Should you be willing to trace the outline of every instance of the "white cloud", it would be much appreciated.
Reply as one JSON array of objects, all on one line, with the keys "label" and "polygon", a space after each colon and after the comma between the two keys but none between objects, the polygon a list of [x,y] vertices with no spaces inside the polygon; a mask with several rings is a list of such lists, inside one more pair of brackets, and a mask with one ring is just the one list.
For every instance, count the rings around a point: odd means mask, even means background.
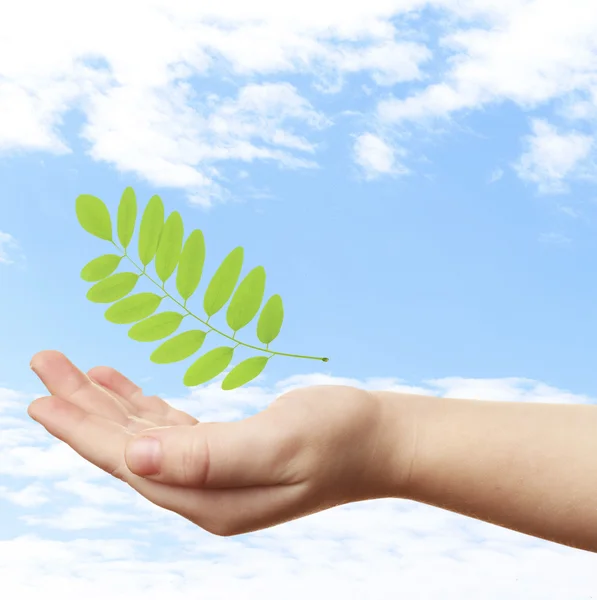
[{"label": "white cloud", "polygon": [[[334,111],[363,119],[385,139],[384,127],[450,116],[454,112],[479,109],[489,104],[513,102],[525,111],[544,107],[591,127],[597,110],[597,8],[593,2],[570,0],[565,5],[555,0],[378,0],[349,4],[334,0],[307,0],[292,6],[269,0],[224,0],[214,3],[192,3],[185,0],[132,0],[91,5],[69,0],[57,0],[51,4],[35,0],[3,4],[0,12],[0,152],[21,149],[61,153],[70,152],[62,124],[71,111],[79,111],[84,121],[80,134],[87,142],[89,156],[156,185],[184,189],[193,202],[206,206],[228,197],[226,165],[231,161],[265,161],[288,168],[309,168],[317,165],[318,131],[329,123],[330,102],[319,93],[339,92],[351,78],[358,82],[358,92],[342,95]],[[373,115],[363,109],[364,90],[381,91],[384,95]],[[388,150],[379,148],[379,163],[382,175],[395,173]],[[407,83],[392,90],[396,96],[386,96],[386,88]]]},{"label": "white cloud", "polygon": [[[0,444],[0,455],[2,459],[0,466],[0,474],[4,479],[9,476],[14,477],[30,477],[44,479],[52,479],[58,477],[76,476],[84,480],[97,479],[101,477],[101,473],[93,466],[81,460],[79,456],[66,445],[56,442],[48,443],[48,439],[38,431],[36,436],[31,441],[46,442],[33,445],[24,443],[12,446]],[[7,437],[12,433],[9,428]],[[28,422],[22,425],[27,426]]]},{"label": "white cloud", "polygon": [[565,180],[574,177],[581,177],[588,174],[586,163],[594,146],[594,141],[591,136],[572,131],[565,133],[560,133],[554,126],[543,120],[533,120],[532,125],[533,133],[525,138],[527,149],[522,155],[515,167],[521,178],[537,184],[540,192],[547,193],[560,193],[567,190]]},{"label": "white cloud", "polygon": [[595,55],[597,48],[594,32],[597,26],[597,9],[594,4],[583,0],[570,0],[566,5],[554,0],[514,0],[498,3],[491,0],[468,0],[464,2],[445,0],[431,4],[442,5],[455,15],[465,19],[476,19],[475,25],[449,31],[440,39],[443,47],[452,53],[448,70],[442,81],[431,84],[418,93],[403,99],[391,99],[380,103],[379,111],[384,118],[393,122],[437,116],[442,117],[466,108],[475,109],[491,102],[511,100],[526,108],[575,92],[585,92],[592,88],[597,70]]},{"label": "white cloud", "polygon": [[16,241],[10,234],[0,231],[0,264],[13,264],[14,260],[12,253],[18,249],[18,245]]},{"label": "white cloud", "polygon": [[407,173],[408,169],[398,161],[398,157],[404,157],[405,151],[401,148],[395,147],[391,145],[379,136],[370,133],[366,133],[358,136],[355,141],[353,149],[355,162],[364,172],[367,179],[373,179],[383,175],[394,175]]},{"label": "white cloud", "polygon": [[565,246],[571,243],[572,239],[563,234],[555,232],[550,232],[548,233],[542,233],[539,237],[539,241],[548,244],[559,246]]},{"label": "white cloud", "polygon": [[[440,44],[449,57],[436,80],[419,90],[404,97],[386,98],[379,102],[376,115],[385,125],[403,126],[412,121],[427,123],[466,111],[478,110],[490,104],[513,102],[526,111],[547,107],[557,100],[556,112],[571,119],[581,120],[591,131],[597,111],[597,36],[597,4],[583,0],[572,0],[564,4],[555,0],[511,0],[504,2],[489,0],[440,0],[429,4],[444,7],[452,18],[440,38]],[[520,175],[538,184],[540,192],[565,190],[564,180],[573,174],[572,166],[585,151],[590,137],[571,134],[563,136],[562,141],[568,140],[571,158],[565,159],[557,149],[546,150],[557,157],[537,156],[538,150],[523,163]],[[597,174],[596,165],[590,165],[590,173]]]},{"label": "white cloud", "polygon": [[16,505],[24,507],[35,507],[49,502],[49,498],[44,487],[38,484],[32,484],[20,489],[16,490],[8,488],[4,486],[0,487],[0,498],[7,500]]},{"label": "white cloud", "polygon": [[[267,530],[234,538],[216,538],[139,497],[129,488],[96,469],[94,478],[84,469],[85,461],[56,443],[23,415],[22,404],[3,404],[12,420],[0,445],[3,486],[0,499],[14,508],[0,517],[0,529],[9,531],[0,542],[0,577],[6,597],[30,600],[44,595],[59,596],[64,600],[111,598],[115,600],[177,600],[199,595],[207,600],[237,597],[266,600],[283,596],[291,600],[335,594],[351,600],[387,597],[387,590],[400,588],[406,596],[447,600],[478,596],[481,589],[486,600],[500,600],[505,597],[540,597],[545,600],[589,597],[594,588],[594,560],[591,554],[553,544],[429,506],[399,500],[364,502],[337,508]],[[374,378],[362,381],[318,373],[292,377],[269,387],[255,385],[224,393],[216,383],[172,403],[210,420],[235,419],[264,408],[280,393],[303,385],[336,384],[456,397],[529,402],[593,403],[591,398],[524,378],[492,379],[443,378],[414,386],[398,379]],[[0,397],[9,400],[25,396],[4,389]],[[38,438],[24,439],[22,432],[31,429],[38,431]],[[5,468],[14,462],[14,449],[20,450],[18,468]]]},{"label": "white cloud", "polygon": [[[265,83],[245,85],[234,99],[210,95],[202,99],[203,114],[192,106],[197,100],[195,92],[187,85],[180,84],[173,86],[168,96],[146,95],[146,89],[121,86],[94,98],[89,107],[89,123],[83,128],[82,135],[92,143],[91,155],[94,159],[111,162],[118,168],[144,176],[155,185],[187,188],[196,203],[208,205],[214,197],[221,197],[223,191],[214,180],[219,173],[214,163],[233,159],[248,162],[256,160],[271,160],[290,168],[315,166],[314,161],[295,156],[296,152],[313,153],[314,145],[285,127],[289,122],[301,123],[313,128],[323,127],[327,122],[291,85]],[[200,170],[195,165],[204,165]]]},{"label": "white cloud", "polygon": [[437,395],[454,398],[467,399],[480,399],[494,401],[542,403],[593,404],[594,400],[587,396],[556,388],[547,384],[524,378],[478,379],[470,379],[457,377],[434,380],[430,383],[433,389],[437,390]]},{"label": "white cloud", "polygon": [[571,206],[565,205],[559,205],[558,207],[557,205],[557,210],[563,214],[564,214],[571,218],[575,219],[580,217],[582,213],[577,209]]},{"label": "white cloud", "polygon": [[115,505],[126,504],[130,502],[130,496],[126,493],[111,487],[77,479],[70,478],[56,482],[54,486],[56,490],[64,491],[75,495],[85,502],[94,505]]},{"label": "white cloud", "polygon": [[0,387],[0,414],[10,409],[15,409],[22,405],[23,400],[27,398],[25,394],[6,388]]},{"label": "white cloud", "polygon": [[143,517],[131,511],[125,513],[85,506],[74,506],[69,507],[57,514],[46,517],[27,515],[21,519],[28,525],[33,526],[44,526],[50,529],[57,529],[69,531],[82,530],[104,529],[117,526],[122,523],[142,521]]},{"label": "white cloud", "polygon": [[496,168],[491,174],[488,180],[490,184],[498,181],[502,179],[504,173],[503,169],[499,168]]},{"label": "white cloud", "polygon": [[[381,86],[421,78],[420,65],[431,57],[427,47],[416,41],[401,38],[389,19],[395,13],[420,5],[418,1],[392,6],[383,0],[349,8],[340,3],[309,0],[291,8],[268,0],[252,2],[249,8],[242,0],[228,0],[210,4],[171,0],[115,2],[83,6],[73,0],[58,0],[51,7],[43,2],[28,0],[0,8],[0,150],[22,149],[66,153],[70,146],[61,133],[62,122],[70,110],[80,111],[86,120],[81,132],[93,159],[110,163],[119,170],[142,177],[154,185],[184,188],[195,202],[205,205],[226,196],[220,165],[230,160],[268,160],[289,168],[312,167],[314,144],[305,135],[328,122],[294,87],[285,82],[271,79],[306,73],[319,88],[339,87],[347,74],[366,73]],[[223,90],[205,94],[210,88]]]},{"label": "white cloud", "polygon": [[425,78],[420,67],[431,58],[431,51],[420,43],[388,41],[379,45],[373,45],[363,48],[342,48],[330,53],[331,63],[335,66],[324,82],[316,86],[324,91],[336,92],[341,89],[344,75],[361,72],[370,72],[372,80],[379,86],[392,86],[398,83],[410,81],[417,81]]}]

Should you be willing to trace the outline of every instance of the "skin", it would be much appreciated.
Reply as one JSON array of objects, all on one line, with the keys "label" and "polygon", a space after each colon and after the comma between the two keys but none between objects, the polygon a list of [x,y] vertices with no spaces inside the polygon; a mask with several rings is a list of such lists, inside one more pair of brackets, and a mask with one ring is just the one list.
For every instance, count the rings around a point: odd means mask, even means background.
[{"label": "skin", "polygon": [[[444,399],[384,392],[370,392],[345,386],[318,386],[295,390],[280,397],[263,412],[235,423],[201,423],[155,396],[144,396],[139,386],[109,367],[97,367],[84,374],[59,352],[47,351],[35,355],[31,365],[51,395],[35,400],[28,408],[29,415],[88,461],[121,480],[155,504],[176,513],[215,535],[229,536],[265,528],[338,505],[369,499],[394,497],[418,501],[580,549],[597,551],[597,410],[596,406],[513,403]],[[149,439],[157,440],[162,460],[134,446]]]}]

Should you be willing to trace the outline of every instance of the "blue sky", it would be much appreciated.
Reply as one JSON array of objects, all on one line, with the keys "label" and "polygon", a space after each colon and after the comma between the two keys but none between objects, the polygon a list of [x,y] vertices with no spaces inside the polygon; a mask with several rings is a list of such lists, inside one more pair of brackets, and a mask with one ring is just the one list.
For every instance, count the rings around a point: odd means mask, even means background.
[{"label": "blue sky", "polygon": [[[33,353],[58,348],[84,369],[107,363],[202,419],[237,419],[260,409],[288,387],[324,382],[509,401],[596,402],[593,341],[597,332],[596,236],[597,216],[595,121],[597,114],[597,8],[583,1],[519,0],[498,3],[487,0],[373,0],[351,8],[331,0],[289,7],[262,0],[247,5],[231,0],[204,9],[184,1],[77,4],[63,0],[50,6],[32,0],[0,11],[0,352],[0,573],[15,598],[27,599],[43,588],[67,598],[104,593],[103,580],[118,581],[128,598],[147,597],[140,580],[152,583],[156,599],[162,581],[173,599],[199,588],[204,598],[277,596],[293,580],[295,597],[346,584],[347,598],[386,598],[384,588],[418,589],[424,598],[464,597],[488,580],[500,582],[492,597],[561,598],[564,581],[576,581],[566,598],[587,598],[592,571],[587,555],[431,508],[396,502],[341,508],[269,531],[232,540],[213,539],[139,500],[48,437],[23,414],[28,400],[43,392],[27,365]],[[180,211],[187,229],[202,228],[207,243],[206,273],[213,273],[226,254],[237,245],[245,246],[245,272],[261,263],[267,271],[267,293],[281,293],[287,318],[273,350],[330,356],[329,364],[277,358],[249,388],[223,394],[216,384],[190,391],[181,384],[185,365],[156,366],[149,362],[150,347],[128,340],[126,329],[105,322],[102,307],[86,301],[80,267],[110,247],[85,233],[75,220],[74,201],[81,192],[98,195],[114,214],[123,188],[132,185],[142,206],[157,192],[169,210]],[[439,574],[435,582],[422,575],[431,568]]]}]

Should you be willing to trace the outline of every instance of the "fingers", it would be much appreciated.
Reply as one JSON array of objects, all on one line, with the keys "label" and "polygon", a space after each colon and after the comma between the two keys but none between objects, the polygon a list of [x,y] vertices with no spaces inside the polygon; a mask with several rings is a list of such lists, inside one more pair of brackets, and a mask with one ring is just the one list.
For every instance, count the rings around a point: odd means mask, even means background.
[{"label": "fingers", "polygon": [[110,419],[122,425],[126,424],[128,416],[128,411],[118,400],[101,388],[75,366],[61,353],[54,351],[44,351],[35,355],[31,362],[31,367],[47,388],[51,395],[60,397],[79,407],[83,411]]},{"label": "fingers", "polygon": [[88,375],[100,384],[126,399],[132,402],[137,396],[142,396],[142,389],[115,369],[103,366],[99,366],[93,368],[88,371]]},{"label": "fingers", "polygon": [[141,388],[115,369],[103,366],[91,368],[88,375],[96,382],[128,401],[134,408],[136,413],[142,416],[157,415],[162,419],[174,425],[193,425],[199,422],[195,418],[182,411],[177,410],[157,396],[144,396]]},{"label": "fingers", "polygon": [[124,452],[127,442],[132,435],[122,426],[110,420],[88,412],[76,404],[56,396],[40,398],[31,403],[28,409],[29,416],[41,424],[53,436],[66,443],[81,456],[101,469],[122,480],[127,469],[124,460]]},{"label": "fingers", "polygon": [[302,478],[296,462],[301,449],[301,440],[290,431],[277,427],[274,418],[263,413],[242,421],[233,423],[209,423],[193,426],[163,427],[147,430],[133,439],[126,448],[126,460],[128,468],[137,475],[171,485],[196,488],[233,488],[298,483]]},{"label": "fingers", "polygon": [[[317,505],[317,499],[305,482],[277,486],[228,489],[196,489],[172,486],[133,475],[124,461],[126,447],[132,436],[125,428],[107,419],[88,413],[75,404],[58,397],[45,397],[35,400],[28,408],[29,415],[45,427],[50,434],[67,444],[84,459],[117,478],[122,480],[154,504],[180,515],[211,533],[224,536],[235,535],[271,526],[326,507]],[[174,427],[173,431],[186,428]]]}]

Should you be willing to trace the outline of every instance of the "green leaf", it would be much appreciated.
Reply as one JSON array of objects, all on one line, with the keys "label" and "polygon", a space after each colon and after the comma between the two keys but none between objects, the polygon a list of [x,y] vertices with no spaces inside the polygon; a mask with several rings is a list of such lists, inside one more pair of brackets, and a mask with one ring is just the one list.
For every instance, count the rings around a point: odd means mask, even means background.
[{"label": "green leaf", "polygon": [[233,347],[222,346],[211,350],[194,362],[189,368],[185,374],[183,382],[185,386],[191,387],[199,385],[212,379],[224,371],[231,362],[234,351]]},{"label": "green leaf", "polygon": [[143,320],[131,327],[128,334],[131,339],[141,342],[151,342],[163,339],[173,334],[180,325],[184,317],[181,313],[169,311],[157,314]]},{"label": "green leaf", "polygon": [[144,292],[130,296],[119,301],[106,310],[105,314],[105,318],[109,321],[116,324],[127,324],[142,320],[155,312],[162,301],[162,297],[152,293]]},{"label": "green leaf", "polygon": [[99,281],[111,275],[118,267],[123,257],[115,254],[106,254],[94,259],[84,266],[81,272],[81,277],[84,281],[91,282]]},{"label": "green leaf", "polygon": [[199,230],[194,230],[189,236],[186,241],[183,248],[178,266],[177,273],[176,284],[178,292],[185,301],[189,299],[195,291],[200,281],[203,269],[205,257],[205,245],[203,233]]},{"label": "green leaf", "polygon": [[[112,304],[104,313],[108,321],[120,324],[130,324],[128,334],[131,339],[143,342],[161,341],[151,355],[152,362],[162,364],[178,362],[197,354],[210,331],[192,330],[175,335],[186,316],[174,310],[157,313],[164,296],[165,283],[176,275],[176,287],[185,304],[197,290],[202,279],[206,253],[203,232],[196,229],[184,241],[184,225],[179,212],[173,211],[166,220],[163,202],[158,195],[152,196],[144,209],[137,229],[138,214],[137,197],[132,187],[127,187],[121,195],[116,222],[112,223],[108,208],[102,200],[89,194],[81,194],[76,200],[76,213],[81,226],[91,234],[124,248],[124,256],[105,254],[89,262],[81,271],[82,279],[93,284],[87,292],[87,298],[92,302]],[[226,321],[234,333],[230,339],[236,338],[236,333],[256,318],[264,300],[266,277],[264,268],[260,266],[253,269],[241,279],[244,262],[244,249],[239,246],[227,255],[208,282],[203,300],[207,321],[227,305]],[[201,356],[187,369],[184,378],[185,385],[196,386],[211,380],[227,370],[239,345],[254,347],[239,341],[235,345],[218,347]],[[267,346],[279,335],[284,318],[283,304],[279,295],[272,295],[261,311],[256,328],[259,340]],[[267,354],[240,361],[223,380],[222,389],[229,390],[240,387],[259,376],[271,357]],[[115,272],[129,254],[133,237],[138,237],[138,250],[142,273]],[[158,293],[134,293],[135,285],[144,274],[159,288]],[[155,260],[156,279],[147,274],[147,266]],[[230,337],[214,329],[214,334]]]},{"label": "green leaf", "polygon": [[142,217],[139,233],[138,251],[140,260],[144,266],[149,264],[155,256],[164,224],[164,206],[160,197],[155,195],[149,200]]},{"label": "green leaf", "polygon": [[114,274],[97,283],[88,290],[87,295],[87,299],[93,302],[100,303],[111,303],[119,300],[130,293],[134,288],[140,276],[139,274],[128,272],[124,272]]},{"label": "green leaf", "polygon": [[137,213],[137,205],[135,193],[132,187],[127,187],[122,194],[118,209],[117,222],[117,227],[118,237],[125,251],[131,241],[134,231]]},{"label": "green leaf", "polygon": [[260,341],[268,346],[279,334],[283,321],[284,316],[283,305],[281,297],[277,294],[270,297],[262,311],[257,326],[257,335]]},{"label": "green leaf", "polygon": [[204,302],[204,309],[209,318],[217,313],[226,303],[229,299],[238,281],[242,267],[244,255],[244,251],[242,247],[237,247],[229,253],[215,273],[210,282],[205,293]]},{"label": "green leaf", "polygon": [[206,332],[199,330],[191,330],[182,333],[170,339],[159,346],[151,355],[150,360],[157,364],[167,364],[181,361],[193,355],[199,350],[203,343],[207,334]]},{"label": "green leaf", "polygon": [[241,362],[232,369],[224,379],[221,386],[223,390],[231,390],[242,386],[254,379],[263,371],[268,362],[269,357],[265,356],[257,356],[245,360]]},{"label": "green leaf", "polygon": [[266,274],[264,268],[260,266],[251,270],[241,282],[233,296],[227,311],[226,317],[229,327],[235,332],[246,326],[257,314],[262,303],[265,289]]},{"label": "green leaf", "polygon": [[156,272],[159,278],[164,282],[171,276],[175,269],[180,257],[184,233],[184,229],[182,219],[179,213],[175,211],[170,214],[164,225],[157,251],[155,261]]},{"label": "green leaf", "polygon": [[103,240],[112,241],[112,227],[110,214],[107,207],[102,200],[92,195],[86,194],[82,194],[76,200],[76,214],[79,222],[84,229],[89,233]]}]

